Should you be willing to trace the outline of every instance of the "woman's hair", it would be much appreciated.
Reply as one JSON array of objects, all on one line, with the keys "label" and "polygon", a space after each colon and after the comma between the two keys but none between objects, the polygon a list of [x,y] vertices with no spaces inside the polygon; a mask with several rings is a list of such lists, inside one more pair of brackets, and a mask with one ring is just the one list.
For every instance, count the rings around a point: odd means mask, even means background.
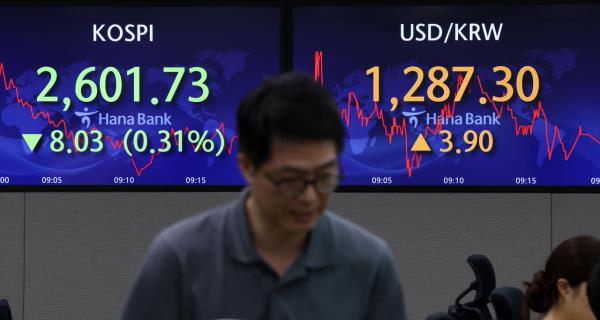
[{"label": "woman's hair", "polygon": [[590,305],[596,317],[596,318],[600,319],[600,263],[598,263],[592,273],[588,282],[587,292]]},{"label": "woman's hair", "polygon": [[588,236],[580,236],[565,240],[554,249],[546,262],[545,269],[537,272],[533,275],[533,282],[523,282],[526,288],[523,313],[524,319],[529,319],[529,309],[539,313],[547,313],[558,301],[559,295],[557,283],[560,278],[566,279],[572,288],[578,287],[582,283],[588,280],[593,268],[597,262],[600,262],[600,241],[594,237]]}]

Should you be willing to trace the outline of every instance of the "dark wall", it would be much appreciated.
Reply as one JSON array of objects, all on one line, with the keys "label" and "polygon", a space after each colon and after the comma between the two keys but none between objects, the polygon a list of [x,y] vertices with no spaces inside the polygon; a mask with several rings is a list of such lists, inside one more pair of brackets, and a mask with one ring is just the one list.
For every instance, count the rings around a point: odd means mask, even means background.
[{"label": "dark wall", "polygon": [[[117,319],[136,271],[151,241],[159,230],[180,219],[237,197],[237,193],[5,193],[0,195],[0,297],[10,300],[16,320],[73,319],[105,320]],[[445,309],[473,278],[466,261],[468,255],[478,253],[488,255],[496,270],[498,286],[519,286],[523,280],[529,280],[533,272],[542,268],[551,248],[566,238],[583,233],[600,237],[600,217],[597,213],[600,203],[600,196],[572,194],[476,194],[438,193],[434,194],[396,193],[341,193],[335,195],[332,205],[334,211],[365,227],[386,240],[394,253],[406,297],[409,319],[424,319],[427,314]]]}]

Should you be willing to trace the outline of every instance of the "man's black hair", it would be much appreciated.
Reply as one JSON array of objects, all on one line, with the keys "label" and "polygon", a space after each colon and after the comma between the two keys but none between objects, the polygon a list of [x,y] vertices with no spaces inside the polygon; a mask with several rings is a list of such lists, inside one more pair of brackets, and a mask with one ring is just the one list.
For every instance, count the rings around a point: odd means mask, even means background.
[{"label": "man's black hair", "polygon": [[296,73],[286,73],[274,78],[268,79],[260,87],[244,98],[237,111],[237,128],[239,140],[239,151],[248,156],[256,168],[270,159],[273,139],[278,138],[285,141],[298,142],[331,140],[335,145],[338,154],[343,150],[345,131],[338,112],[338,107],[329,92],[307,75]]}]

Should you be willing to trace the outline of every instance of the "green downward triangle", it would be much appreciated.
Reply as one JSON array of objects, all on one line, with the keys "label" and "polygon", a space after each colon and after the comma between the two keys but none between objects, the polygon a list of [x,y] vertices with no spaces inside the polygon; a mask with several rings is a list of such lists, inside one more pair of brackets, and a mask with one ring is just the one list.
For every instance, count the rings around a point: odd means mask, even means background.
[{"label": "green downward triangle", "polygon": [[37,145],[41,139],[42,135],[43,134],[22,134],[22,136],[29,148],[32,152],[34,151]]}]

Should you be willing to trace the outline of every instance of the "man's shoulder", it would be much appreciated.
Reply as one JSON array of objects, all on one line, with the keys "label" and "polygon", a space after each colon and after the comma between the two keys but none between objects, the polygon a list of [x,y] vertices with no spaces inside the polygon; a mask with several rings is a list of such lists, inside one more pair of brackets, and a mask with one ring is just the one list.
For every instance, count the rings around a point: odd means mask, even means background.
[{"label": "man's shoulder", "polygon": [[155,241],[162,242],[176,251],[190,249],[189,247],[193,246],[197,248],[200,246],[205,246],[209,247],[213,242],[222,240],[222,236],[225,228],[225,220],[227,212],[232,209],[232,203],[229,203],[217,206],[183,219],[163,229],[157,236]]},{"label": "man's shoulder", "polygon": [[389,249],[387,243],[381,238],[362,227],[332,212],[328,211],[326,216],[330,222],[338,249],[344,256],[348,258],[373,261],[384,257],[389,254]]}]

